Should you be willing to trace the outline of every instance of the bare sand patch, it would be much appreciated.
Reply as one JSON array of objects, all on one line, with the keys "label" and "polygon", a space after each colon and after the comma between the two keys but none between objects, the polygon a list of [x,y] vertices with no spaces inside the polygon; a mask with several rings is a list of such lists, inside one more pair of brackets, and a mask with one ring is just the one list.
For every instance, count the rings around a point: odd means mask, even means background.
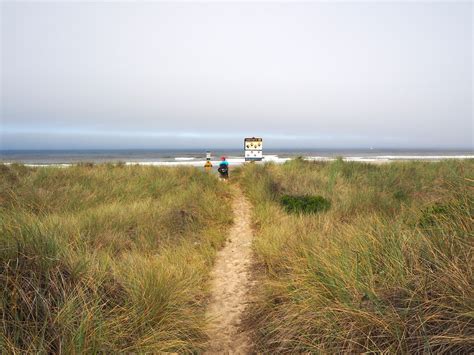
[{"label": "bare sand patch", "polygon": [[252,284],[251,279],[252,251],[251,245],[253,236],[250,222],[251,218],[251,205],[246,199],[239,188],[235,187],[233,206],[234,216],[234,223],[229,231],[229,237],[223,249],[218,252],[215,265],[211,275],[211,300],[207,311],[209,343],[208,353],[249,353],[252,347],[250,336],[243,328],[241,324],[242,317],[248,303],[250,289]]}]

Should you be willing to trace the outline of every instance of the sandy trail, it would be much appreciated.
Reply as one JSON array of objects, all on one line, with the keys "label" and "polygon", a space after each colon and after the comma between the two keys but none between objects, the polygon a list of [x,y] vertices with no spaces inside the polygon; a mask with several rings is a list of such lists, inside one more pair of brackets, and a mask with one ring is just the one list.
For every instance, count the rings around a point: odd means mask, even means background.
[{"label": "sandy trail", "polygon": [[239,188],[235,186],[235,191],[233,204],[234,222],[230,230],[227,242],[223,249],[218,252],[215,266],[211,273],[211,301],[206,314],[209,326],[208,331],[210,341],[207,353],[235,353],[244,354],[251,352],[251,343],[249,335],[241,326],[241,318],[248,302],[249,292],[251,285],[250,272],[252,260],[252,252],[251,245],[253,236],[250,224],[251,214],[251,206]]}]

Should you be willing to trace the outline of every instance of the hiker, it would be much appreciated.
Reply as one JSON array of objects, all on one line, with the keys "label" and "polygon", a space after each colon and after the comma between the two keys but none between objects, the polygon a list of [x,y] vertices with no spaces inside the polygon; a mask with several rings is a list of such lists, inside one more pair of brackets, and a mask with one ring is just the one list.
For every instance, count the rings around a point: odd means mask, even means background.
[{"label": "hiker", "polygon": [[229,176],[229,165],[224,156],[222,156],[221,159],[221,161],[219,165],[218,170],[221,179],[227,180]]},{"label": "hiker", "polygon": [[204,168],[206,172],[210,172],[212,168],[212,164],[210,160],[207,160],[204,166]]}]

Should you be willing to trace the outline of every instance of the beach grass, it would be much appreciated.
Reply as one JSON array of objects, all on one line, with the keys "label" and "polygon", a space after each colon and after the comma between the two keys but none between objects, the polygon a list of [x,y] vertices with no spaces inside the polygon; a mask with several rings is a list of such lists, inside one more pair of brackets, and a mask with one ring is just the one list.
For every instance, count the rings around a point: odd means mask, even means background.
[{"label": "beach grass", "polygon": [[[254,205],[255,253],[257,258],[255,300],[249,310],[246,324],[252,328],[258,351],[270,353],[470,353],[474,348],[474,236],[473,232],[474,192],[474,160],[430,162],[397,162],[380,165],[341,161],[313,162],[296,159],[281,165],[269,164],[245,164],[237,174],[246,193]],[[282,201],[288,200],[292,195],[296,201],[302,196],[315,196],[317,201],[328,201],[323,208],[307,211],[303,208],[288,209]]]},{"label": "beach grass", "polygon": [[122,164],[84,164],[65,168],[43,167],[32,168],[17,164],[0,166],[0,286],[0,353],[71,353],[158,352],[162,351],[197,352],[203,350],[206,341],[204,312],[208,294],[207,278],[217,249],[223,244],[228,226],[232,223],[229,188],[213,176],[191,167],[168,168],[160,167],[126,166]]},{"label": "beach grass", "polygon": [[[343,161],[313,162],[296,159],[283,164],[247,164],[233,172],[232,179],[238,181],[254,206],[253,215],[256,289],[244,323],[253,333],[257,351],[265,353],[361,353],[469,353],[474,346],[474,281],[473,264],[474,161],[400,162],[378,165]],[[219,182],[214,176],[192,167],[169,168],[85,163],[66,168],[0,165],[0,343],[0,353],[200,352],[206,349],[205,312],[208,295],[208,277],[216,252],[223,244],[232,219],[230,186]]]}]

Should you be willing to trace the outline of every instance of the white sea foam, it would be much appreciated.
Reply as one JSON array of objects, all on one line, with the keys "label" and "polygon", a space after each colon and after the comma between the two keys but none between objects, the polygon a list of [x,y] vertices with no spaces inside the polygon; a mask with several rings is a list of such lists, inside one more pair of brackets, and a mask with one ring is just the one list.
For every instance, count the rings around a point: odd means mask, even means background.
[{"label": "white sea foam", "polygon": [[268,162],[283,163],[289,160],[291,160],[291,158],[281,158],[277,155],[266,155],[265,154],[263,162]]},{"label": "white sea foam", "polygon": [[432,160],[453,159],[474,159],[474,154],[470,155],[450,155],[452,156],[444,155],[429,155],[425,156],[407,155],[393,155],[379,156],[377,157],[382,159],[397,160]]},{"label": "white sea foam", "polygon": [[141,161],[127,162],[124,164],[129,165],[133,165],[152,166],[204,166],[205,160],[200,161],[196,161],[194,160],[192,161]]},{"label": "white sea foam", "polygon": [[[369,156],[347,156],[342,159],[346,161],[376,163],[385,163],[393,161],[408,160],[437,161],[447,159],[474,159],[474,154],[470,155],[391,155]],[[199,159],[191,157],[176,157],[174,161],[131,161],[124,163],[127,165],[160,166],[186,166],[203,167],[206,161],[205,159]],[[68,167],[74,165],[74,163],[46,163],[40,164],[30,163],[26,163],[25,166],[36,167]],[[282,158],[277,155],[265,155],[262,163],[269,162],[280,164],[292,159],[289,157]],[[304,159],[308,161],[333,161],[338,158],[325,156],[306,156]],[[245,163],[245,158],[237,156],[230,156],[227,160],[231,166],[237,166]],[[217,167],[221,160],[211,160],[213,167]],[[12,164],[7,161],[2,164]]]},{"label": "white sea foam", "polygon": [[[370,156],[366,157],[362,156],[352,156],[342,157],[343,161],[366,162],[387,162],[397,160],[418,160],[435,161],[447,159],[474,159],[474,155],[450,155],[452,156],[444,155],[428,155],[424,156],[420,155],[387,155],[385,156]],[[314,161],[333,161],[338,159],[334,157],[318,156],[309,156],[304,158],[305,160]]]},{"label": "white sea foam", "polygon": [[[64,168],[69,167],[74,165],[76,164],[70,163],[49,163],[39,164],[29,163],[25,163],[24,166],[31,167],[55,167]],[[15,163],[8,162],[5,162],[1,164],[10,165]]]}]

